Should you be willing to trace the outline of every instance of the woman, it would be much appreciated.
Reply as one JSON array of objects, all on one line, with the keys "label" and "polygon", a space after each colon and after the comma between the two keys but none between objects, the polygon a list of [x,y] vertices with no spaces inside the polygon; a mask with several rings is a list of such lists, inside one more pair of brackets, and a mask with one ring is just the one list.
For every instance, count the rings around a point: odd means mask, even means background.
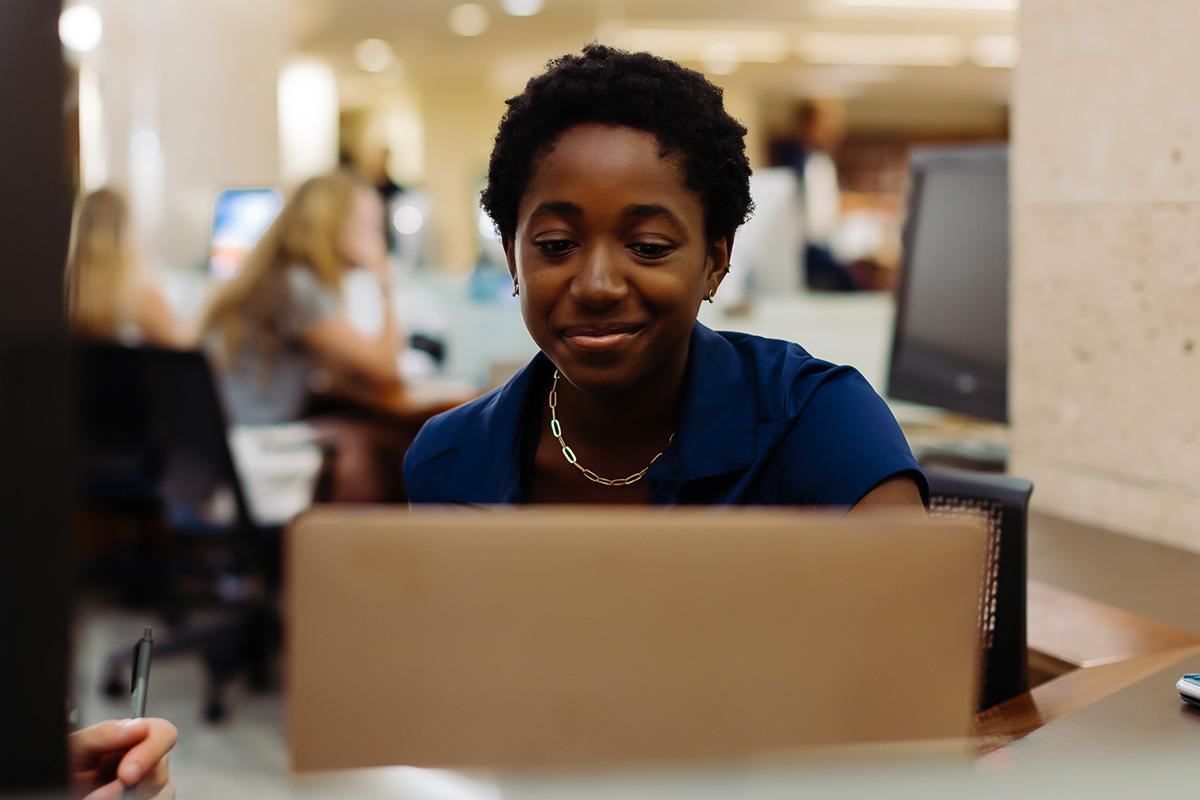
[{"label": "woman", "polygon": [[[370,185],[346,171],[310,179],[300,186],[247,257],[238,275],[216,295],[202,319],[201,334],[222,374],[222,388],[233,422],[244,425],[277,424],[299,420],[314,382],[323,372],[363,383],[368,390],[388,391],[400,385],[399,361],[400,333],[390,300],[390,275],[382,226],[383,213],[378,195]],[[398,463],[411,435],[343,415],[312,420],[334,451],[331,500],[365,502],[403,499]],[[341,285],[347,271],[358,266],[368,268],[378,281],[382,298],[382,324],[374,334],[362,333],[350,323],[343,303]]]},{"label": "woman", "polygon": [[178,321],[158,286],[136,262],[131,237],[127,204],[119,194],[109,189],[102,189],[80,196],[75,208],[65,278],[68,319],[74,332],[88,337],[116,341],[129,345],[144,344],[180,348],[188,347],[193,339],[190,330]]},{"label": "woman", "polygon": [[214,297],[202,319],[200,332],[224,372],[224,387],[233,421],[244,424],[281,423],[299,418],[313,375],[320,367],[351,373],[377,387],[390,388],[399,384],[399,333],[390,302],[383,303],[383,325],[374,335],[363,334],[351,325],[342,303],[341,283],[346,270],[364,266],[373,272],[385,297],[391,292],[378,197],[370,186],[348,173],[340,172],[311,179],[301,185],[244,261],[240,273]]},{"label": "woman", "polygon": [[743,127],[724,111],[720,90],[697,73],[648,54],[631,54],[594,44],[555,61],[510,102],[497,134],[482,202],[500,233],[526,326],[541,352],[503,388],[426,423],[405,459],[405,481],[413,503],[628,503],[810,505],[862,508],[882,505],[920,508],[928,488],[889,409],[855,370],[817,360],[794,344],[735,333],[716,333],[695,322],[700,302],[712,299],[729,268],[735,233],[751,209]]}]

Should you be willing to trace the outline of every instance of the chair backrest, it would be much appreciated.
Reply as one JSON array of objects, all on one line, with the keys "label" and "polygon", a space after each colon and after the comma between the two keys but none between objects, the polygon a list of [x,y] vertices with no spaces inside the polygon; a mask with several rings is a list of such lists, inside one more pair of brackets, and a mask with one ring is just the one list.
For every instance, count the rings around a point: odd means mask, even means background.
[{"label": "chair backrest", "polygon": [[199,351],[180,351],[143,347],[139,352],[143,385],[150,411],[150,418],[164,456],[163,499],[172,524],[191,532],[240,530],[247,533],[254,527],[243,487],[230,449],[226,416],[219,397],[215,378],[205,355]]},{"label": "chair backrest", "polygon": [[160,467],[160,459],[149,421],[149,411],[141,377],[141,356],[137,349],[106,341],[83,339],[74,342],[75,390],[75,417],[79,439],[78,475],[82,499],[91,504],[130,501],[151,501],[157,498]]},{"label": "chair backrest", "polygon": [[1027,556],[1027,528],[1028,506],[1034,485],[1026,479],[1003,475],[934,467],[926,469],[931,495],[931,513],[938,516],[980,518],[986,524],[989,544],[984,572],[979,614],[982,676],[979,703],[981,709],[989,708],[1028,690],[1026,614]]}]

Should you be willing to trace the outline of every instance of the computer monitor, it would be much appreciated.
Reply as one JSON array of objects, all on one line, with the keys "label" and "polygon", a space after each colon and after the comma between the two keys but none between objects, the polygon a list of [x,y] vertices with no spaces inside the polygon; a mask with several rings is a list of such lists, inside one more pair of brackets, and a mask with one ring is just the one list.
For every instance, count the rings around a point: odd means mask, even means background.
[{"label": "computer monitor", "polygon": [[911,157],[911,182],[888,383],[888,396],[1000,422],[1007,422],[1009,222],[1008,157],[1004,146],[917,149]]},{"label": "computer monitor", "polygon": [[283,201],[279,192],[270,188],[240,188],[223,191],[216,202],[212,232],[209,268],[212,275],[220,279],[231,279],[238,271],[245,256],[256,243],[280,211]]}]

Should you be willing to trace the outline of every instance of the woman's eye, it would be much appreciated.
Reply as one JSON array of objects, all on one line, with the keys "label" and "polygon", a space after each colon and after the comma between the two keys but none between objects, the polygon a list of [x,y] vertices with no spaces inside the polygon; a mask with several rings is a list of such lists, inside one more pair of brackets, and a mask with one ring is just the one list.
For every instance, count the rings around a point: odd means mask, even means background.
[{"label": "woman's eye", "polygon": [[627,246],[632,251],[637,255],[643,258],[650,259],[656,259],[664,257],[670,253],[674,248],[670,245],[651,243],[634,243]]},{"label": "woman's eye", "polygon": [[534,246],[538,248],[543,254],[552,256],[563,255],[571,251],[575,246],[575,242],[568,240],[542,240],[534,242]]}]

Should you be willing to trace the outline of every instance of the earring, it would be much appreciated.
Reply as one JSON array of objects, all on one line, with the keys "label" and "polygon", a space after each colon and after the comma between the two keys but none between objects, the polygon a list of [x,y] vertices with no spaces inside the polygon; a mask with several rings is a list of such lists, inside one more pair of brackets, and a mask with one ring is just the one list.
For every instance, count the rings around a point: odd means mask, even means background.
[{"label": "earring", "polygon": [[715,291],[711,291],[705,298],[706,301],[711,304],[714,303],[714,299]]},{"label": "earring", "polygon": [[512,294],[513,297],[517,297],[519,294],[519,287],[515,282]]}]

